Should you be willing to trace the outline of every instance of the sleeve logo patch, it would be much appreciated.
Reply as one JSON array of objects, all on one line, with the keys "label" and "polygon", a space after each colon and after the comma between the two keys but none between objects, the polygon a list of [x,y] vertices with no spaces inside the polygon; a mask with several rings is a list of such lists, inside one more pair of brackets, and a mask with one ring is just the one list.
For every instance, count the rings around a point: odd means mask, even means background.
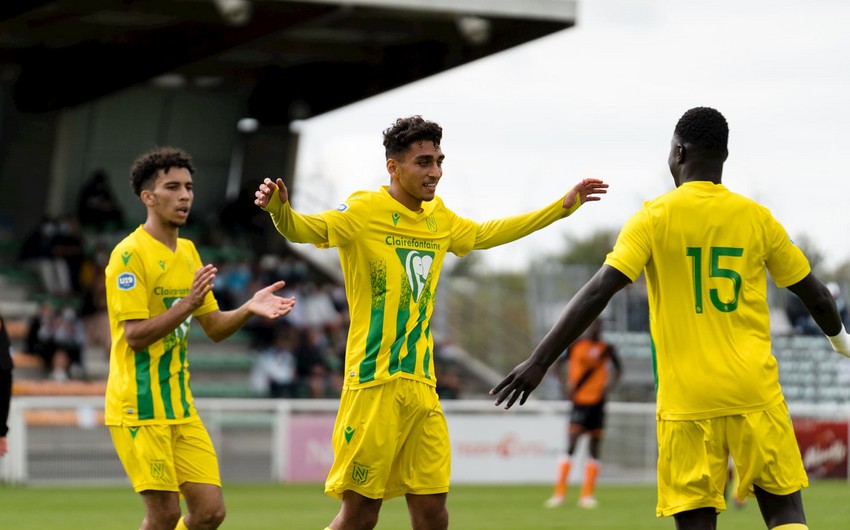
[{"label": "sleeve logo patch", "polygon": [[133,289],[136,285],[136,275],[130,272],[126,272],[119,275],[117,279],[117,287],[120,289],[125,291]]},{"label": "sleeve logo patch", "polygon": [[342,203],[338,205],[336,209],[341,212],[345,212],[349,207],[346,203]]}]

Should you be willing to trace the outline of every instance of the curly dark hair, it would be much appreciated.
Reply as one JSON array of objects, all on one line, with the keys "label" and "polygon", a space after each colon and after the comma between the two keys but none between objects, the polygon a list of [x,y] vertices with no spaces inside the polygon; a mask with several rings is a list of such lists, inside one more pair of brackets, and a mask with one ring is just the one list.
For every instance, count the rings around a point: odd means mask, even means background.
[{"label": "curly dark hair", "polygon": [[685,112],[676,125],[674,133],[679,139],[693,146],[696,150],[711,156],[726,156],[729,131],[728,124],[724,116],[718,111],[709,107],[695,107]]},{"label": "curly dark hair", "polygon": [[173,147],[158,147],[142,155],[136,159],[132,166],[130,180],[130,186],[138,197],[143,190],[153,185],[160,169],[167,172],[170,168],[186,168],[192,175],[196,172],[190,155],[181,149]]},{"label": "curly dark hair", "polygon": [[434,122],[426,120],[417,114],[410,117],[397,119],[392,126],[383,131],[385,152],[387,159],[399,156],[407,150],[415,141],[431,141],[439,148],[442,136],[442,127]]}]

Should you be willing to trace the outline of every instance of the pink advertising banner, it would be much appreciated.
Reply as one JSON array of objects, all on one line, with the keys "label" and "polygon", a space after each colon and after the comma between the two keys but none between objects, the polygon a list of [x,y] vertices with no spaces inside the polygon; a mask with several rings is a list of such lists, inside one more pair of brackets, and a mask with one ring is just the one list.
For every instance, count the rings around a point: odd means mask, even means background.
[{"label": "pink advertising banner", "polygon": [[335,418],[335,414],[293,414],[290,421],[287,462],[287,473],[285,478],[287,482],[324,482],[333,460],[333,452],[331,440]]}]

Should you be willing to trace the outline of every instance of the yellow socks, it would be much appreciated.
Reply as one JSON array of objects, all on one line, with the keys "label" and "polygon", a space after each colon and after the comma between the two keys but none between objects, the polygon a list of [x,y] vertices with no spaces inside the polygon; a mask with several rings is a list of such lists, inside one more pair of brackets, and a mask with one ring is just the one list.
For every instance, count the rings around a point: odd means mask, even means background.
[{"label": "yellow socks", "polygon": [[184,517],[181,516],[174,530],[189,530],[184,521]]},{"label": "yellow socks", "polygon": [[804,524],[796,523],[788,524],[776,526],[771,530],[808,530],[808,526]]}]

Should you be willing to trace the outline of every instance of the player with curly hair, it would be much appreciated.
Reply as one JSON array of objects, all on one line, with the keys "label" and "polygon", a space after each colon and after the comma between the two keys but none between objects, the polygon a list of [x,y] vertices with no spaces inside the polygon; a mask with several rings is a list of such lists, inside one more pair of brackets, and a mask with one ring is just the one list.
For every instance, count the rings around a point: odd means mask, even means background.
[{"label": "player with curly hair", "polygon": [[448,526],[447,498],[451,463],[448,429],[435,388],[434,349],[431,322],[438,281],[447,252],[462,256],[473,250],[489,248],[519,239],[573,213],[582,203],[597,200],[608,185],[597,179],[585,179],[547,206],[536,211],[480,223],[460,217],[445,206],[435,192],[443,173],[442,128],[436,123],[415,116],[399,119],[383,133],[389,184],[376,191],[357,191],[336,209],[309,216],[293,211],[282,179],[265,179],[256,193],[255,203],[269,212],[278,231],[290,241],[339,248],[351,320],[345,359],[344,386],[333,436],[334,461],[325,485],[326,494],[342,499],[342,507],[329,527],[333,530],[369,530],[375,527],[382,501],[405,494],[413,530],[445,530]]}]

